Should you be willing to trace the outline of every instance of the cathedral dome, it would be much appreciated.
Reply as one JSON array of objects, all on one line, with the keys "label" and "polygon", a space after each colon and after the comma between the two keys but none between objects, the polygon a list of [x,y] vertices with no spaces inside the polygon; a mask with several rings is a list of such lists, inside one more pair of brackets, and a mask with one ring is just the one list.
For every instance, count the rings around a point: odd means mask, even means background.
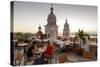
[{"label": "cathedral dome", "polygon": [[50,11],[51,9],[51,12],[48,16],[47,20],[49,25],[57,24],[56,23],[56,17],[54,13],[53,12],[53,7],[51,7]]},{"label": "cathedral dome", "polygon": [[48,20],[49,18],[53,18],[56,19],[56,16],[53,14],[49,14],[48,16]]},{"label": "cathedral dome", "polygon": [[52,25],[50,24],[56,24],[56,16],[53,14],[49,14],[48,17],[47,22],[48,20],[48,24]]},{"label": "cathedral dome", "polygon": [[37,38],[42,38],[43,34],[41,30],[41,26],[38,27],[38,32],[36,34]]},{"label": "cathedral dome", "polygon": [[37,35],[42,36],[43,35],[42,31],[38,31],[37,34]]},{"label": "cathedral dome", "polygon": [[68,38],[70,33],[69,26],[68,22],[67,24],[67,18],[66,21],[64,25],[63,34],[63,36]]},{"label": "cathedral dome", "polygon": [[69,25],[67,21],[67,20],[66,18],[66,23],[64,24],[64,28],[67,30],[69,30]]}]

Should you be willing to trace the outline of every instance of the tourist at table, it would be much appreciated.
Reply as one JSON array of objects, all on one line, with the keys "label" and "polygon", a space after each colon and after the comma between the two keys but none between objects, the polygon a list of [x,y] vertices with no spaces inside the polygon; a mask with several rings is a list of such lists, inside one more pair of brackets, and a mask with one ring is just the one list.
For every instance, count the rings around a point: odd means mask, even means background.
[{"label": "tourist at table", "polygon": [[32,57],[33,55],[32,50],[34,50],[34,46],[32,46],[28,49],[27,53],[27,57]]},{"label": "tourist at table", "polygon": [[48,41],[47,52],[48,61],[50,64],[54,53],[53,48],[53,44],[50,43],[50,41]]},{"label": "tourist at table", "polygon": [[37,65],[40,64],[46,64],[46,62],[43,56],[37,55],[39,56],[35,59],[33,64]]}]

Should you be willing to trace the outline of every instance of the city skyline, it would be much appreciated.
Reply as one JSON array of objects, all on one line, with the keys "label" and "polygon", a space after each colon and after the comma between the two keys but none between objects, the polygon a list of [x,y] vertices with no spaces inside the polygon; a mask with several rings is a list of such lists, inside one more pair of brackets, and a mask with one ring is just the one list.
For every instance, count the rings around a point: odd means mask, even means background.
[{"label": "city skyline", "polygon": [[[61,34],[62,35],[65,22],[66,22],[66,18],[68,21],[68,22],[70,30],[71,33],[76,32],[79,30],[77,29],[82,29],[86,32],[93,33],[97,33],[97,7],[95,6],[89,6],[77,5],[61,4],[53,4],[54,11],[55,17],[56,15],[57,22],[56,22],[59,27],[58,28],[58,34]],[[38,30],[39,25],[41,25],[43,33],[44,32],[45,32],[44,28],[46,28],[43,26],[47,24],[47,18],[50,13],[50,9],[51,5],[50,3],[45,3],[29,2],[17,2],[19,1],[15,2],[14,9],[14,32],[25,32],[36,33]]]}]

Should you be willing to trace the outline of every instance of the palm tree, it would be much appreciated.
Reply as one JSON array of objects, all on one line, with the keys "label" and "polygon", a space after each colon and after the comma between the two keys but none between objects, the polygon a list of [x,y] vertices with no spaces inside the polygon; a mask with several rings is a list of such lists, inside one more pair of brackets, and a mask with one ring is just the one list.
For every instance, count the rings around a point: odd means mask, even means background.
[{"label": "palm tree", "polygon": [[77,38],[80,40],[79,43],[79,47],[82,48],[82,44],[84,46],[86,42],[85,36],[88,37],[89,40],[89,34],[85,33],[84,31],[79,29],[79,30],[76,34],[74,38],[74,44],[75,46],[75,42]]}]

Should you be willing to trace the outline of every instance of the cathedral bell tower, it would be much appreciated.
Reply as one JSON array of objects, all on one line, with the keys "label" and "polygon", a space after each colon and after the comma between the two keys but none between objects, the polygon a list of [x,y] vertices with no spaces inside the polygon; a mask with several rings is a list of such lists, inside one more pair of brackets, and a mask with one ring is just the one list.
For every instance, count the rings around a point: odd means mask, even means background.
[{"label": "cathedral bell tower", "polygon": [[69,25],[66,18],[66,21],[64,25],[63,34],[64,37],[69,37],[70,32],[69,27]]},{"label": "cathedral bell tower", "polygon": [[53,4],[51,4],[50,13],[47,18],[47,25],[45,25],[45,33],[47,36],[47,38],[51,38],[54,39],[58,38],[58,27],[56,23],[56,17],[54,13],[53,12],[54,8],[53,10]]}]

